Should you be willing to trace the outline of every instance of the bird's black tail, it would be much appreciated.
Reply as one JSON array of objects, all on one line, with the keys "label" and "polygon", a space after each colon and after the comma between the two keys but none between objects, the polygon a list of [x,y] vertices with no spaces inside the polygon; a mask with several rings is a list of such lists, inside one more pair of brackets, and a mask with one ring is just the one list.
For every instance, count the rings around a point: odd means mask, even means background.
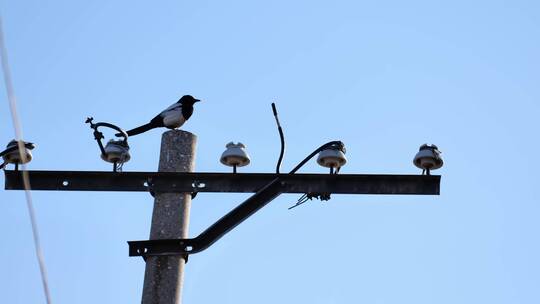
[{"label": "bird's black tail", "polygon": [[[127,136],[131,136],[139,134],[145,132],[154,128],[156,128],[156,126],[151,123],[146,123],[148,124],[145,124],[136,128],[130,130],[126,132],[129,135]],[[121,136],[123,134],[119,133],[115,135],[117,136]]]}]

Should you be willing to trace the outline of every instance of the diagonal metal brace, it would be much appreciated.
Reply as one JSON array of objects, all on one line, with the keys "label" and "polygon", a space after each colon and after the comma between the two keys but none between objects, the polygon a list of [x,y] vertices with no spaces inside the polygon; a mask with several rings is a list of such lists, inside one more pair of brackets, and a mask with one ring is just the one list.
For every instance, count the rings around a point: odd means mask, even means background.
[{"label": "diagonal metal brace", "polygon": [[276,178],[241,204],[228,213],[196,237],[191,239],[168,239],[141,241],[129,241],[129,256],[143,256],[144,258],[148,256],[171,255],[187,255],[200,252],[206,249],[226,234],[281,194],[285,188],[286,184],[280,178]]}]

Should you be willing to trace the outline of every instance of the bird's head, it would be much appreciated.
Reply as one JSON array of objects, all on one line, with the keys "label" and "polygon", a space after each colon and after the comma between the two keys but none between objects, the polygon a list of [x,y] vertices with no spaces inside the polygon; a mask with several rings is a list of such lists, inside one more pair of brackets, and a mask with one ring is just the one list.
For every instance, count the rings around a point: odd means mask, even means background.
[{"label": "bird's head", "polygon": [[183,105],[193,105],[195,103],[200,101],[201,100],[197,99],[190,95],[184,95],[179,99],[178,103],[181,103]]}]

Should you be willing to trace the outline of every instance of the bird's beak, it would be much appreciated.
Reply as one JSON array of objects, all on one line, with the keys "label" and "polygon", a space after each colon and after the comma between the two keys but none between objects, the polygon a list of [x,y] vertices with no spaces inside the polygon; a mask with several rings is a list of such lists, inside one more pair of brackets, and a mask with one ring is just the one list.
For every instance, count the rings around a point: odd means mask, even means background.
[{"label": "bird's beak", "polygon": [[200,102],[202,100],[196,99],[195,98],[194,102]]}]

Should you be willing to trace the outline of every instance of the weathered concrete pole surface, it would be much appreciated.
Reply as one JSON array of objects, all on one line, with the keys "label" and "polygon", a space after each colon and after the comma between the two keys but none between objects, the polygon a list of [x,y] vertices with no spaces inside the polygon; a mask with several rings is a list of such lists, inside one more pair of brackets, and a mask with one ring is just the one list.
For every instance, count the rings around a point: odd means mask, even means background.
[{"label": "weathered concrete pole surface", "polygon": [[[181,291],[183,283],[185,260],[183,256],[154,256],[147,258],[142,299],[142,304],[181,304]],[[188,231],[191,197],[190,193],[155,193],[155,197],[150,235],[150,239],[163,239],[188,238]],[[194,134],[180,130],[171,130],[164,133],[162,137],[159,167],[159,172],[192,172],[194,168],[194,162],[197,138]]]}]

